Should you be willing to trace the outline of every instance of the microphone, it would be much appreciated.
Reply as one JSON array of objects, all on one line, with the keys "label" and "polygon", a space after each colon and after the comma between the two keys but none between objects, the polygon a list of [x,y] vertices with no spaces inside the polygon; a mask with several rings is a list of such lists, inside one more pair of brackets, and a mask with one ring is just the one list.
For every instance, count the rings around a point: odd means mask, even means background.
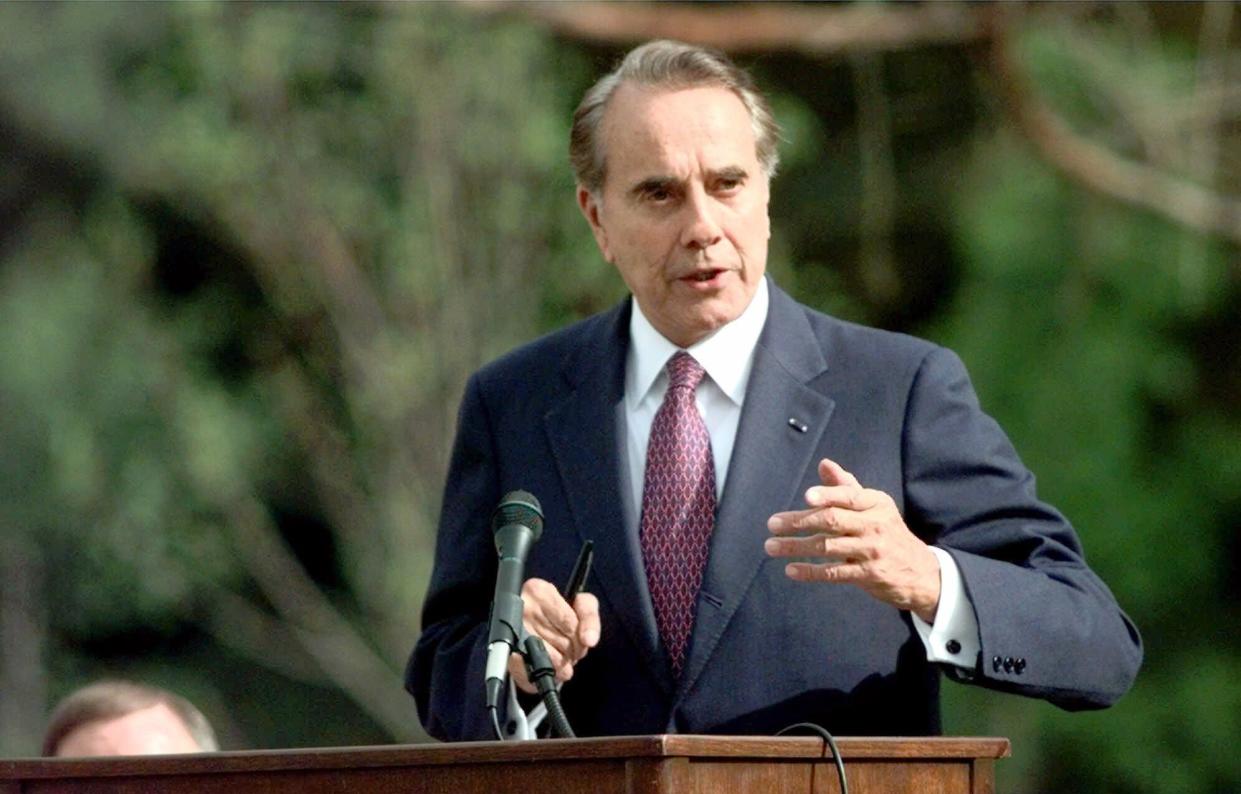
[{"label": "microphone", "polygon": [[523,601],[520,594],[524,580],[524,565],[531,546],[538,540],[543,528],[543,517],[538,499],[528,492],[517,490],[505,495],[493,513],[492,526],[499,562],[490,622],[487,660],[485,670],[486,706],[495,713],[507,675],[508,659],[523,635]]}]

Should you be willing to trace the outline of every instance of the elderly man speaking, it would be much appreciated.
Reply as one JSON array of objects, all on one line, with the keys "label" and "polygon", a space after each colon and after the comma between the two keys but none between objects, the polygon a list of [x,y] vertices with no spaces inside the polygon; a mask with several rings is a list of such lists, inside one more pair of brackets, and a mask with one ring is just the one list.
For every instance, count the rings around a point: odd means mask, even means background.
[{"label": "elderly man speaking", "polygon": [[[1035,496],[1034,480],[997,424],[983,413],[959,358],[933,343],[840,321],[796,303],[766,275],[771,180],[778,163],[776,123],[749,76],[718,53],[666,40],[638,47],[587,92],[575,115],[571,137],[577,201],[605,260],[614,265],[633,296],[607,311],[522,347],[475,373],[466,389],[444,497],[435,564],[407,683],[429,732],[448,741],[493,738],[482,686],[496,558],[488,518],[504,493],[521,488],[540,499],[547,527],[530,554],[523,592],[525,629],[545,641],[563,688],[564,709],[579,736],[675,732],[763,734],[808,721],[844,735],[938,734],[940,677],[1045,699],[1070,710],[1108,706],[1130,688],[1143,656],[1138,632],[1085,561],[1077,535],[1064,517]],[[585,540],[596,546],[590,590],[568,603],[553,582],[564,582]],[[533,691],[516,656],[509,665],[518,689]],[[506,717],[520,717],[519,697],[508,698]]]}]

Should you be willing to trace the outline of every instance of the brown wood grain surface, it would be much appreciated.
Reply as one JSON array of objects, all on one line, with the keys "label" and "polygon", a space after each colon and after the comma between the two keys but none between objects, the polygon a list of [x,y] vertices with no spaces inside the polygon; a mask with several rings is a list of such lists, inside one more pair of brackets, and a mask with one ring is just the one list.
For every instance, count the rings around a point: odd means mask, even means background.
[{"label": "brown wood grain surface", "polygon": [[[80,759],[21,759],[0,761],[0,794],[80,794],[146,794],[150,792],[222,794],[266,794],[334,792],[406,792],[458,794],[512,790],[633,794],[741,792],[838,792],[835,764],[824,755],[825,743],[814,737],[719,737],[664,735],[513,743],[487,742],[452,744],[235,752],[172,756]],[[1002,738],[843,738],[838,741],[854,793],[917,794],[985,794],[993,791],[994,759],[1009,755],[1009,743]]]}]

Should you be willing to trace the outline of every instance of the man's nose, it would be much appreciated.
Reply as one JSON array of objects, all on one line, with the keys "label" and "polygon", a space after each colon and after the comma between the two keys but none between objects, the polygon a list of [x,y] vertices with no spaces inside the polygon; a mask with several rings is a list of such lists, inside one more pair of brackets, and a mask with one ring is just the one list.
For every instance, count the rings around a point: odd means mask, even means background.
[{"label": "man's nose", "polygon": [[689,191],[683,209],[686,215],[681,243],[690,249],[707,249],[719,242],[722,236],[722,231],[716,217],[718,209],[710,196],[700,187]]}]

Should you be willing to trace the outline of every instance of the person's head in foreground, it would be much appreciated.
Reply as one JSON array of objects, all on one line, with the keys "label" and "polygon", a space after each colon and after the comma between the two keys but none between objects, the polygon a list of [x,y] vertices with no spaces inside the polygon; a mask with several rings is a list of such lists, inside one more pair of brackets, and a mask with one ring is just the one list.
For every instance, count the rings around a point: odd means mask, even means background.
[{"label": "person's head in foreground", "polygon": [[44,739],[42,751],[43,756],[107,756],[193,753],[218,750],[218,746],[213,730],[203,714],[184,698],[154,687],[123,681],[101,681],[75,691],[60,702],[53,712]]}]

